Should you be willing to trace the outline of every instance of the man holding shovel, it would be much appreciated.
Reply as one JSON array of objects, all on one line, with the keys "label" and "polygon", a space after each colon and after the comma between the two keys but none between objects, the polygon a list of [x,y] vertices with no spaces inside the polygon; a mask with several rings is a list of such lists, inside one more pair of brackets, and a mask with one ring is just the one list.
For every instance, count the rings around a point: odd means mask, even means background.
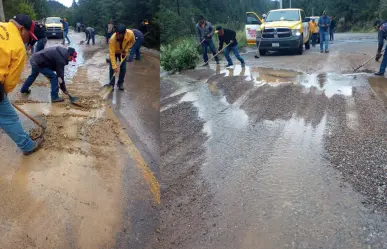
[{"label": "man holding shovel", "polygon": [[[387,21],[382,21],[384,22],[377,23],[376,29],[378,30],[378,45],[377,54],[375,60],[378,61],[382,56],[382,54],[381,54],[384,44],[384,40],[387,39]],[[386,53],[384,53],[382,62],[380,66],[379,72],[375,73],[375,75],[380,76],[384,76],[387,65],[387,57]]]},{"label": "man holding shovel", "polygon": [[88,27],[85,29],[86,39],[86,43],[88,46],[91,39],[94,46],[95,44],[95,31],[92,27]]},{"label": "man holding shovel", "polygon": [[37,39],[34,33],[34,23],[29,16],[20,14],[13,17],[9,22],[5,23],[0,22],[0,127],[17,145],[23,152],[24,155],[28,155],[33,153],[39,149],[44,139],[39,138],[34,141],[27,135],[23,128],[19,118],[7,96],[17,85],[23,70],[26,56],[25,44],[31,43],[32,40],[37,40]]},{"label": "man holding shovel", "polygon": [[[110,84],[114,91],[115,79],[115,74],[119,72],[119,77],[117,83],[119,90],[123,91],[124,89],[123,85],[126,72],[126,57],[128,53],[130,48],[132,48],[135,42],[135,37],[134,33],[130,29],[126,29],[126,25],[120,24],[118,27],[117,32],[113,34],[109,41],[109,56],[110,58],[109,79],[111,79]],[[116,62],[117,59],[120,63],[118,66]]]},{"label": "man holding shovel", "polygon": [[196,34],[198,41],[198,45],[202,45],[203,59],[206,65],[208,65],[208,60],[207,47],[209,47],[211,51],[215,58],[217,64],[219,64],[219,60],[218,56],[215,56],[216,55],[216,50],[212,37],[214,33],[213,27],[211,23],[206,21],[204,17],[205,16],[200,16],[200,20],[196,25]]},{"label": "man holding shovel", "polygon": [[65,94],[68,94],[65,84],[64,75],[64,70],[66,65],[71,61],[76,62],[77,53],[73,47],[66,48],[61,46],[53,46],[55,47],[50,47],[43,50],[34,54],[33,55],[30,61],[31,67],[31,73],[24,83],[20,91],[24,94],[28,94],[32,91],[29,88],[34,82],[40,72],[49,79],[51,84],[51,102],[62,102],[65,100],[59,96],[58,77],[61,81],[60,88]]},{"label": "man holding shovel", "polygon": [[245,68],[245,63],[243,58],[240,55],[238,49],[238,43],[236,39],[236,32],[232,30],[228,29],[224,29],[220,26],[216,26],[216,33],[218,34],[219,38],[219,51],[221,51],[223,47],[224,42],[227,46],[224,51],[224,55],[228,62],[227,66],[225,67],[231,67],[234,65],[230,56],[230,52],[232,51],[237,59],[241,62],[241,66]]}]

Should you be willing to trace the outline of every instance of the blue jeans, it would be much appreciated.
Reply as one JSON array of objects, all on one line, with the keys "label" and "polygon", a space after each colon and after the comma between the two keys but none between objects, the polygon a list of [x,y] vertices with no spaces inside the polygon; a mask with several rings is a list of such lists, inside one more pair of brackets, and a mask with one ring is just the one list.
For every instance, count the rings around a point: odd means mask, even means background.
[{"label": "blue jeans", "polygon": [[91,32],[92,33],[87,36],[87,44],[89,44],[90,40],[91,39],[94,46],[95,42],[95,32]]},{"label": "blue jeans", "polygon": [[[208,56],[207,52],[208,52],[207,48],[209,45],[210,50],[214,56],[216,53],[216,49],[212,39],[211,40],[207,40],[202,43],[203,59],[205,63],[208,62]],[[215,57],[216,62],[220,61],[219,60],[218,56]]]},{"label": "blue jeans", "polygon": [[107,33],[106,36],[106,44],[108,44],[109,40],[113,34],[114,33]]},{"label": "blue jeans", "polygon": [[230,46],[226,47],[224,51],[224,55],[226,59],[227,60],[229,65],[231,65],[233,64],[232,60],[230,56],[230,52],[232,51],[237,59],[243,64],[244,64],[244,60],[243,59],[240,55],[238,50],[238,46],[236,45],[235,45],[231,47]]},{"label": "blue jeans", "polygon": [[19,117],[16,112],[9,100],[7,96],[5,96],[4,100],[0,102],[0,128],[4,130],[6,134],[10,137],[23,152],[27,152],[31,151],[36,148],[36,143],[30,138],[24,130],[20,121]]},{"label": "blue jeans", "polygon": [[381,63],[379,72],[385,73],[385,72],[387,65],[387,57],[386,53],[387,55],[386,51],[383,56],[382,62]]},{"label": "blue jeans", "polygon": [[[119,78],[117,84],[119,86],[123,84],[126,72],[126,58],[122,63],[120,67],[119,74]],[[113,79],[114,70],[112,69],[112,65],[110,60],[109,75],[109,79],[112,79],[110,83],[109,84],[113,86],[115,85],[115,76]],[[121,60],[121,55],[119,54],[118,53],[115,57],[116,61],[118,61],[118,64]]]},{"label": "blue jeans", "polygon": [[315,46],[317,41],[317,37],[318,33],[313,33],[312,36],[312,46],[314,47]]},{"label": "blue jeans", "polygon": [[31,73],[26,80],[23,85],[20,91],[23,93],[23,92],[27,92],[29,88],[33,83],[36,79],[38,77],[39,73],[41,73],[48,78],[49,78],[51,85],[51,99],[55,99],[59,98],[59,92],[58,79],[56,73],[52,70],[48,68],[40,68],[36,67],[32,61],[30,61],[31,67]]},{"label": "blue jeans", "polygon": [[136,54],[136,60],[140,60],[140,50],[142,43],[143,45],[144,39],[145,38],[140,38],[136,40],[132,48],[131,48],[128,60],[130,62],[134,61],[133,60],[135,52]]},{"label": "blue jeans", "polygon": [[68,36],[68,30],[65,30],[64,32],[63,39],[63,43],[65,43],[65,39],[67,39],[68,43],[72,43],[71,42]]},{"label": "blue jeans", "polygon": [[36,43],[32,49],[32,53],[35,53],[40,51],[43,50],[47,42],[47,38],[42,38],[44,39],[39,39]]},{"label": "blue jeans", "polygon": [[328,50],[329,43],[328,36],[328,31],[320,31],[320,50],[323,51],[323,44],[325,41],[325,50]]}]

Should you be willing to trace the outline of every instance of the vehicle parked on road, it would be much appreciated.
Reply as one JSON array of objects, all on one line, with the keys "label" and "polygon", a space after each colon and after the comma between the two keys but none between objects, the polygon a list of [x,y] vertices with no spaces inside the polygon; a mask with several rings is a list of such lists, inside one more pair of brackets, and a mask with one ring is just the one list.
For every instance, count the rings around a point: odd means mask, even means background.
[{"label": "vehicle parked on road", "polygon": [[260,54],[263,55],[268,51],[278,51],[291,50],[299,54],[303,54],[303,47],[305,44],[305,49],[310,49],[310,45],[309,41],[311,37],[309,29],[309,23],[304,11],[301,9],[278,9],[274,10],[271,10],[267,15],[265,22],[261,24],[256,33],[256,44],[259,45]]},{"label": "vehicle parked on road", "polygon": [[61,22],[61,18],[59,17],[48,17],[44,19],[43,18],[43,23],[46,27],[46,34],[47,38],[54,37],[58,38],[63,39],[63,25]]},{"label": "vehicle parked on road", "polygon": [[259,27],[264,21],[263,19],[259,17],[256,13],[252,12],[246,12],[246,21],[245,28],[246,38],[248,45],[255,45],[256,43],[256,32]]}]

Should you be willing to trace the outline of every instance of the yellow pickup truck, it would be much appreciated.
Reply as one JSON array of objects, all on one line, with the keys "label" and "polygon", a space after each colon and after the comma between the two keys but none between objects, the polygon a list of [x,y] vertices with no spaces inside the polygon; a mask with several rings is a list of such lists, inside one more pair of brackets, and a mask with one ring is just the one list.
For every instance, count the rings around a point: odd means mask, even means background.
[{"label": "yellow pickup truck", "polygon": [[260,54],[264,55],[268,51],[278,51],[291,50],[299,54],[303,54],[303,47],[305,44],[305,49],[310,49],[310,45],[309,41],[311,36],[309,29],[309,20],[302,9],[276,9],[269,12],[265,20],[256,31],[256,44],[259,46]]},{"label": "yellow pickup truck", "polygon": [[44,19],[43,18],[43,23],[46,27],[46,35],[48,38],[51,37],[63,38],[63,25],[61,22],[61,18],[59,17],[48,17]]}]

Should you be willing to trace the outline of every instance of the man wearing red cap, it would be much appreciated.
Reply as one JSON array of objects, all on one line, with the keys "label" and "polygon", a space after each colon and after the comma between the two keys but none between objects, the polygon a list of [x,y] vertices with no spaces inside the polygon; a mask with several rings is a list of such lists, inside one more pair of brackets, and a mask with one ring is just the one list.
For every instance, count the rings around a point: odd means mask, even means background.
[{"label": "man wearing red cap", "polygon": [[0,127],[17,145],[21,149],[25,155],[31,154],[39,149],[43,141],[41,138],[34,141],[30,138],[24,130],[17,114],[7,96],[16,86],[19,82],[26,58],[26,54],[25,45],[28,44],[37,39],[34,33],[34,23],[29,16],[20,14],[13,17],[9,22],[5,23],[0,22]]},{"label": "man wearing red cap", "polygon": [[34,54],[33,55],[30,61],[31,67],[31,73],[24,83],[20,91],[24,94],[28,94],[31,92],[30,87],[33,83],[39,74],[41,73],[50,79],[51,87],[51,102],[62,102],[65,100],[59,96],[58,78],[61,82],[60,85],[60,89],[65,93],[67,93],[64,77],[64,69],[67,64],[71,61],[76,62],[77,53],[73,47],[66,48],[61,46],[53,46],[55,47],[50,47],[43,50]]}]

